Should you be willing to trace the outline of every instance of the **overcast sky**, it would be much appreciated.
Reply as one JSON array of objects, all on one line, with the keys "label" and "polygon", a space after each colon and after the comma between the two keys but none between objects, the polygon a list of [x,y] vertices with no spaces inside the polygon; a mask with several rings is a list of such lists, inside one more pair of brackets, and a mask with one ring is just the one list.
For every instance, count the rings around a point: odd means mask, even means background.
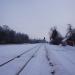
[{"label": "overcast sky", "polygon": [[48,40],[48,33],[50,28],[55,25],[55,27],[56,25],[58,29],[64,36],[66,29],[68,23],[69,23],[73,25],[74,27],[75,25],[75,0],[0,0],[0,25],[6,24],[7,25],[11,28],[17,31],[18,32],[22,32],[26,33],[30,35],[30,37],[37,38],[35,37],[39,38],[43,38],[45,36]]}]

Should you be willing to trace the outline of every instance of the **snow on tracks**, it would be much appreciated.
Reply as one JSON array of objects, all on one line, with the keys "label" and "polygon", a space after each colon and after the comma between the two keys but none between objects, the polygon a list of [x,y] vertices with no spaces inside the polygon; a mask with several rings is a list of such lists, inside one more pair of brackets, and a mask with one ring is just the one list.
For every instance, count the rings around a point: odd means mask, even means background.
[{"label": "snow on tracks", "polygon": [[27,61],[26,63],[25,61],[25,63],[22,67],[16,74],[17,75],[19,75],[27,65],[31,60],[34,56],[39,50],[41,46],[40,45],[37,49],[31,56]]},{"label": "snow on tracks", "polygon": [[28,64],[20,74],[21,75],[25,75],[23,74],[28,75],[53,75],[51,73],[51,69],[49,65],[48,61],[46,57],[46,53],[44,45],[46,44],[44,44],[35,55],[35,56]]},{"label": "snow on tracks", "polygon": [[0,65],[1,68],[3,66],[14,60],[17,58],[19,58],[24,54],[25,54],[30,51],[37,47],[39,45],[36,46],[31,48],[20,54],[13,58],[12,58],[5,62],[1,64]]},{"label": "snow on tracks", "polygon": [[[66,47],[65,45],[65,47],[52,45],[45,44],[41,44],[35,45],[38,47],[34,47],[34,49],[32,46],[34,45],[29,46],[33,48],[33,49],[32,50],[28,50],[26,47],[26,46],[27,45],[23,46],[20,48],[24,47],[22,48],[25,49],[27,50],[23,50],[21,49],[19,52],[17,51],[19,53],[16,53],[16,59],[15,57],[13,58],[10,57],[11,58],[7,60],[6,64],[4,64],[4,65],[0,67],[0,75],[75,75],[75,59],[74,61],[75,55],[75,48],[70,47]],[[16,51],[14,50],[14,54]],[[9,54],[7,54],[9,56],[11,55]],[[42,46],[41,48],[39,47]],[[1,48],[0,50],[1,52]],[[6,53],[5,55],[6,57]],[[0,58],[1,60],[1,56]],[[14,46],[13,48],[14,49]],[[17,48],[18,50],[18,47]],[[7,51],[7,48],[6,49]]]},{"label": "snow on tracks", "polygon": [[[26,50],[22,50],[22,52],[18,55],[15,57],[10,59],[3,63],[0,67],[0,75],[7,75],[5,74],[10,75],[17,75],[14,73],[16,73],[18,69],[22,67],[23,65],[29,58],[34,52],[37,52],[35,50],[42,45],[38,44],[36,46],[34,45],[35,46],[32,45],[30,46],[29,44],[30,48],[31,47],[30,49]],[[27,47],[22,46],[25,48]],[[18,58],[20,59],[15,59]],[[31,46],[34,46],[32,47]],[[14,49],[14,51],[15,51],[15,50]],[[9,55],[8,54],[8,56],[9,56]],[[10,63],[9,64],[9,62],[10,62]]]},{"label": "snow on tracks", "polygon": [[55,75],[55,71],[53,63],[50,61],[49,53],[47,48],[45,44],[45,47],[46,57],[48,61],[49,65],[51,68],[50,73],[51,71],[51,75]]}]

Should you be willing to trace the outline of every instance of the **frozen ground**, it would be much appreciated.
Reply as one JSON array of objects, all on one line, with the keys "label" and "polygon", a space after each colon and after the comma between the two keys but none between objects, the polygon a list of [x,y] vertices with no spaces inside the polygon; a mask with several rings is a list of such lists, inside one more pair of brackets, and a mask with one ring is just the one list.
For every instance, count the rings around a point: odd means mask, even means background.
[{"label": "frozen ground", "polygon": [[75,47],[67,46],[60,46],[45,44],[39,43],[41,44],[29,44],[25,45],[27,44],[19,45],[0,45],[0,75],[75,75]]}]

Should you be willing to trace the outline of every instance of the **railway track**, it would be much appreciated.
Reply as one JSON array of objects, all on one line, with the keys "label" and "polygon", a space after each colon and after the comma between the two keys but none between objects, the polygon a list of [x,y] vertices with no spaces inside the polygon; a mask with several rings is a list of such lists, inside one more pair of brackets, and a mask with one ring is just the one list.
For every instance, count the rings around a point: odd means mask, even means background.
[{"label": "railway track", "polygon": [[41,44],[37,49],[30,57],[27,61],[26,63],[25,61],[25,63],[15,75],[20,75],[20,74],[24,69],[27,65],[34,57],[36,53],[40,50]]},{"label": "railway track", "polygon": [[49,65],[51,68],[51,74],[54,75],[55,75],[55,71],[53,67],[55,66],[53,64],[50,60],[50,56],[49,58],[48,50],[46,46],[47,45],[44,46],[46,54],[46,58],[49,63]]},{"label": "railway track", "polygon": [[1,67],[7,64],[16,59],[21,57],[23,55],[33,50],[39,46],[40,45],[37,45],[29,49],[18,55],[12,58],[1,64],[0,63],[0,67]]},{"label": "railway track", "polygon": [[46,47],[46,45],[45,44],[44,49],[45,47],[46,57],[49,62],[50,59],[48,55],[48,51]]}]

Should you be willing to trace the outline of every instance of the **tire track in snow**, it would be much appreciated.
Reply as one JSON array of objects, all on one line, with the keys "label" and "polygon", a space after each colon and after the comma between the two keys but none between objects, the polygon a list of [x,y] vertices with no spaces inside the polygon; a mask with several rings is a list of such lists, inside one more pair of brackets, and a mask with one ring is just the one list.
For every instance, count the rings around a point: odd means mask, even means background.
[{"label": "tire track in snow", "polygon": [[21,57],[23,55],[29,52],[38,46],[39,45],[35,46],[31,48],[20,54],[15,57],[14,57],[7,61],[1,64],[0,65],[1,68],[3,66],[14,60]]},{"label": "tire track in snow", "polygon": [[36,53],[40,50],[41,46],[41,44],[37,49],[28,60],[22,67],[16,74],[16,75],[20,75],[20,74],[27,65],[34,57]]}]

